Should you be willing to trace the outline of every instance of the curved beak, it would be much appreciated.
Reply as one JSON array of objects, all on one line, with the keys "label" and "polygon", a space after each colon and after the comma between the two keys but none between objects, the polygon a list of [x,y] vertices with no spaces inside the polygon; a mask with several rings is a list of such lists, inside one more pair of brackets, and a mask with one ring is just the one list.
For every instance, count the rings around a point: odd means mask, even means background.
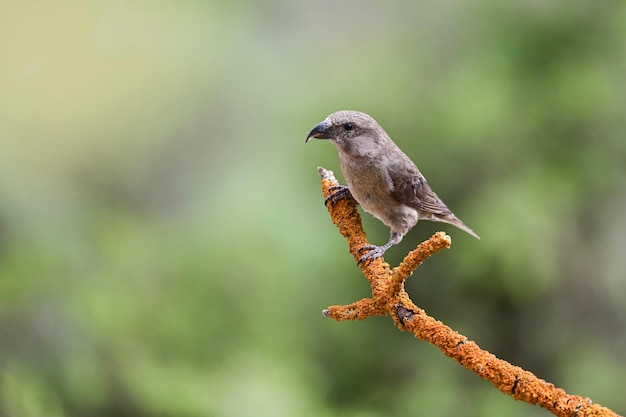
[{"label": "curved beak", "polygon": [[330,126],[326,121],[322,121],[313,128],[309,133],[306,138],[305,143],[307,143],[311,138],[322,139],[329,139],[331,138],[329,134]]}]

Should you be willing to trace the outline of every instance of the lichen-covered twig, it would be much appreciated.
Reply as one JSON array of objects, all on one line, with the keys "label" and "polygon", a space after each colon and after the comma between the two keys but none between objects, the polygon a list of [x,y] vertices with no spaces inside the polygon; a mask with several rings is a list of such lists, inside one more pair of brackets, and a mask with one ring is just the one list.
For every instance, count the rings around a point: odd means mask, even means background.
[{"label": "lichen-covered twig", "polygon": [[[344,306],[332,306],[325,310],[323,314],[338,321],[347,320],[360,320],[373,316],[389,315],[400,330],[410,331],[418,338],[434,345],[446,355],[481,377],[491,382],[502,392],[518,400],[538,405],[558,416],[619,416],[608,408],[592,403],[588,398],[568,394],[563,390],[525,370],[496,357],[439,321],[429,316],[412,302],[404,289],[404,280],[424,261],[431,255],[451,245],[451,238],[442,232],[438,232],[407,255],[398,267],[391,270],[382,258],[363,262],[359,265],[372,288],[372,297],[360,300],[352,304]],[[336,201],[327,200],[329,213],[333,222],[348,241],[350,252],[357,262],[361,256],[360,249],[368,244],[354,200],[350,196]],[[321,167],[317,169],[321,178],[324,199],[333,193],[331,187],[337,187],[338,183],[332,172]]]}]

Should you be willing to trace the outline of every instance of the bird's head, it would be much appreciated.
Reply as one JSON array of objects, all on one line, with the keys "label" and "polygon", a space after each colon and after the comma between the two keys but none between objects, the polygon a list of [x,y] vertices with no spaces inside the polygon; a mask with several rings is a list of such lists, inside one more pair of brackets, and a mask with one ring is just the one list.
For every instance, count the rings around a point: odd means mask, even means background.
[{"label": "bird's head", "polygon": [[323,121],[316,125],[310,132],[307,137],[305,142],[307,142],[312,138],[330,140],[340,152],[356,155],[364,155],[375,150],[385,141],[389,139],[386,133],[372,117],[362,112],[347,110],[343,110],[331,114]]}]

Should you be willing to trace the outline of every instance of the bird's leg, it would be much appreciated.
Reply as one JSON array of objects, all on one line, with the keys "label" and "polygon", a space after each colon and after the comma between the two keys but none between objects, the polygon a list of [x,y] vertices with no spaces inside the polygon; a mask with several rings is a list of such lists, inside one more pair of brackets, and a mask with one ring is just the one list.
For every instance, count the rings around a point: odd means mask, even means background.
[{"label": "bird's leg", "polygon": [[360,248],[359,251],[367,250],[367,252],[358,260],[357,265],[361,264],[364,260],[372,260],[382,256],[388,248],[398,243],[402,240],[403,236],[402,234],[392,231],[390,238],[388,242],[381,246],[371,245],[367,245]]},{"label": "bird's leg", "polygon": [[325,205],[328,205],[330,203],[334,204],[342,199],[346,198],[351,197],[350,189],[346,186],[340,185],[330,186],[329,191],[333,192],[325,200]]}]

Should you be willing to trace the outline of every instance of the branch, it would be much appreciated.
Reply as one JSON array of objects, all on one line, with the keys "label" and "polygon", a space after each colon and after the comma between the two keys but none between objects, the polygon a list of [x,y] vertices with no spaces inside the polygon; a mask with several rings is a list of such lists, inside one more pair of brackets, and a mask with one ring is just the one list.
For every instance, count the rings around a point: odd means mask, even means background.
[{"label": "branch", "polygon": [[[488,380],[499,390],[515,399],[539,406],[558,416],[619,416],[608,408],[592,403],[589,398],[568,394],[563,390],[525,370],[498,358],[439,321],[427,315],[425,311],[414,304],[404,289],[404,282],[422,262],[438,251],[451,246],[451,239],[443,232],[438,232],[407,255],[398,267],[391,270],[382,257],[361,263],[360,267],[372,288],[372,298],[366,298],[345,306],[332,306],[323,311],[324,315],[337,321],[348,320],[362,320],[372,316],[391,316],[396,326],[402,331],[406,330],[412,333],[418,338],[435,346],[447,356],[453,359],[482,378]],[[333,222],[348,241],[350,251],[356,262],[361,257],[360,248],[369,244],[362,227],[356,201],[350,197],[328,204],[328,209]],[[330,188],[339,185],[332,172],[321,167],[317,169],[321,178],[323,194],[326,199],[332,193]]]}]

